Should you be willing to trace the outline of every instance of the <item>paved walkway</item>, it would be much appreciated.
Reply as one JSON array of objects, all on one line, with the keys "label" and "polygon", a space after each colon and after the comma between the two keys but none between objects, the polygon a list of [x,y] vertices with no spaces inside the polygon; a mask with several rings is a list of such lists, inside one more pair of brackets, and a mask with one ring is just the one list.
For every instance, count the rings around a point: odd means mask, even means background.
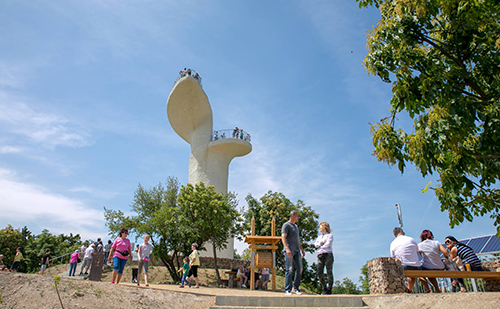
[{"label": "paved walkway", "polygon": [[[199,295],[212,296],[245,296],[264,297],[268,297],[285,296],[284,291],[280,291],[278,290],[275,292],[271,290],[266,291],[258,290],[251,291],[248,289],[238,289],[220,288],[212,287],[188,288],[190,287],[179,288],[179,285],[161,284],[152,284],[148,287],[143,286],[145,285],[141,281],[141,286],[137,287],[137,284],[126,282],[128,283],[120,283],[120,285],[124,285],[132,287],[143,288],[146,289],[146,288],[160,290],[164,290],[176,292],[187,293]],[[293,294],[293,295],[287,297],[331,297],[346,296],[344,295],[313,295],[307,294],[297,295]]]}]

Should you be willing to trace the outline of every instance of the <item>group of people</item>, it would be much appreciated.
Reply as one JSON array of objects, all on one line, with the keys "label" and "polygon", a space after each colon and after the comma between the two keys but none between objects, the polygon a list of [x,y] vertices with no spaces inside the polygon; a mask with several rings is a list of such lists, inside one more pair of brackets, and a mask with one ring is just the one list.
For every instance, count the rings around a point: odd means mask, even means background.
[{"label": "group of people", "polygon": [[[106,260],[109,262],[113,261],[113,269],[111,283],[114,284],[118,284],[122,277],[125,266],[127,262],[132,260],[131,242],[128,238],[128,230],[124,228],[120,230],[119,235],[110,246],[110,250],[109,255],[106,256]],[[151,238],[150,235],[144,235],[142,244],[138,245],[136,251],[138,264],[137,285],[141,286],[141,274],[143,274],[145,286],[149,286],[148,281],[148,274],[150,257],[152,250],[152,245],[149,243]],[[192,253],[184,259],[184,265],[178,272],[182,272],[182,278],[181,287],[187,284],[192,287],[187,278],[193,275],[195,283],[195,288],[199,288],[198,273],[198,268],[200,265],[199,254],[197,250],[198,245],[194,243],[191,245]]]},{"label": "group of people", "polygon": [[200,265],[199,253],[197,249],[198,245],[194,242],[191,246],[192,253],[188,257],[184,257],[183,261],[183,265],[178,271],[178,273],[182,273],[181,282],[179,287],[184,288],[187,284],[191,289],[191,282],[187,279],[193,275],[195,282],[195,288],[199,288],[198,269]]},{"label": "group of people", "polygon": [[244,136],[244,132],[243,129],[239,129],[238,127],[235,127],[234,131],[233,129],[232,137],[235,138],[243,139],[243,140],[251,142],[250,141],[250,136],[247,132]]},{"label": "group of people", "polygon": [[[232,138],[245,140],[246,141],[250,142],[251,137],[250,136],[248,133],[244,133],[243,129],[239,129],[237,126],[233,131],[232,136]],[[219,131],[213,131],[213,140],[215,141],[220,139],[224,139],[227,137],[225,132],[222,132],[222,134],[219,133]]]},{"label": "group of people", "polygon": [[[256,269],[255,273],[255,277],[256,289],[258,290],[259,283],[263,290],[267,290],[267,284],[270,282],[269,277],[270,273],[269,268],[259,268],[261,269]],[[236,275],[236,279],[240,281],[242,287],[246,289],[249,279],[250,281],[250,270],[248,267],[248,263],[245,261],[238,269]]]},{"label": "group of people", "polygon": [[[396,227],[393,231],[395,238],[390,246],[391,257],[396,258],[401,261],[403,269],[408,270],[464,270],[464,268],[474,271],[483,271],[481,262],[471,247],[459,242],[454,236],[447,236],[444,243],[446,247],[438,241],[434,239],[433,233],[429,230],[423,230],[420,236],[421,242],[417,244],[413,238],[405,235],[404,231],[400,227]],[[419,278],[419,280],[424,287],[426,293],[432,292],[431,285],[434,289],[434,293],[440,293],[443,286],[439,286],[436,278]],[[462,292],[467,292],[463,278],[452,279],[452,286],[459,287]],[[415,278],[408,278],[407,283],[406,292],[410,293],[416,282]]]},{"label": "group of people", "polygon": [[201,83],[201,79],[202,79],[198,72],[194,71],[194,75],[193,72],[190,68],[185,68],[179,72],[180,78],[181,78],[185,76],[191,76],[195,79]]},{"label": "group of people", "polygon": [[[299,219],[299,215],[298,211],[291,211],[289,220],[282,225],[282,242],[284,246],[285,256],[285,295],[292,295],[293,292],[298,295],[302,294],[299,289],[303,267],[302,264],[302,258],[306,255],[299,238],[299,230],[296,224]],[[332,294],[333,280],[334,282],[333,267],[334,260],[333,251],[333,236],[331,233],[330,225],[326,222],[319,223],[319,235],[314,244],[317,249],[317,260],[318,258],[317,268],[318,278],[323,290],[323,294]],[[325,269],[326,267],[327,281],[324,276]]]}]

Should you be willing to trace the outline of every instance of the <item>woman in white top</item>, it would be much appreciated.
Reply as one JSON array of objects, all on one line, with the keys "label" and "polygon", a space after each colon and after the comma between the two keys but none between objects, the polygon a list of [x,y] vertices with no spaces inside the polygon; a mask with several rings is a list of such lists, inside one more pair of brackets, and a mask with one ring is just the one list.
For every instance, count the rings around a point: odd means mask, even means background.
[{"label": "woman in white top", "polygon": [[[334,278],[333,273],[333,265],[334,261],[333,252],[333,238],[329,224],[326,222],[321,222],[319,226],[319,231],[321,235],[317,238],[315,242],[315,246],[318,250],[317,255],[318,260],[317,269],[319,280],[323,288],[323,294],[332,294],[332,287]],[[324,268],[326,267],[328,278],[328,285],[324,279]]]},{"label": "woman in white top", "polygon": [[[424,270],[444,270],[445,268],[443,261],[441,259],[441,252],[446,259],[448,256],[448,252],[446,249],[439,241],[433,240],[433,233],[429,230],[423,230],[420,237],[422,242],[418,244],[418,250],[423,259],[422,268]],[[434,288],[434,293],[440,293],[440,292],[436,278],[427,278]],[[426,289],[426,293],[432,292],[427,283],[427,280],[424,278],[418,278],[422,284]]]}]

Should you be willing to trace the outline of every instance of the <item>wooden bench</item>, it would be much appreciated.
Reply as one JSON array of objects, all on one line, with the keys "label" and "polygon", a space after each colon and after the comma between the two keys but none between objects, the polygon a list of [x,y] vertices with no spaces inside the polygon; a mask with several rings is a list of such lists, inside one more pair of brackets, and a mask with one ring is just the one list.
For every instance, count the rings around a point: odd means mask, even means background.
[{"label": "wooden bench", "polygon": [[[493,282],[493,280],[500,280],[500,272],[480,271],[452,271],[430,270],[405,270],[404,273],[406,277],[415,278],[462,278],[473,279],[480,278],[486,281]],[[475,281],[472,281],[472,284],[474,292],[478,292],[478,289]]]},{"label": "wooden bench", "polygon": [[415,278],[427,277],[428,278],[481,278],[485,280],[500,280],[500,272],[478,271],[451,271],[429,270],[405,270],[404,273],[406,277]]},{"label": "wooden bench", "polygon": [[227,280],[228,288],[234,288],[234,284],[237,272],[233,271],[226,271],[225,273],[229,275],[229,278]]}]

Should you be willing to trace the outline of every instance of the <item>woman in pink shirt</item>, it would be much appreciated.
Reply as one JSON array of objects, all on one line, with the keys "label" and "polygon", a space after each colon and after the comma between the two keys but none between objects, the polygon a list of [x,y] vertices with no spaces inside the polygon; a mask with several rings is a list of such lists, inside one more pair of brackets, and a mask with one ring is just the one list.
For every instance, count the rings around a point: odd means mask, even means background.
[{"label": "woman in pink shirt", "polygon": [[78,250],[74,250],[76,251],[71,255],[70,260],[70,265],[69,276],[74,276],[76,269],[78,261],[78,259],[80,256],[79,252]]},{"label": "woman in pink shirt", "polygon": [[132,258],[131,247],[130,241],[126,238],[128,234],[128,230],[123,227],[120,231],[120,237],[116,238],[112,245],[110,253],[108,258],[108,262],[111,262],[111,259],[113,259],[113,268],[112,279],[111,283],[115,283],[115,281],[117,285],[120,282],[123,272],[124,267],[128,260]]}]

